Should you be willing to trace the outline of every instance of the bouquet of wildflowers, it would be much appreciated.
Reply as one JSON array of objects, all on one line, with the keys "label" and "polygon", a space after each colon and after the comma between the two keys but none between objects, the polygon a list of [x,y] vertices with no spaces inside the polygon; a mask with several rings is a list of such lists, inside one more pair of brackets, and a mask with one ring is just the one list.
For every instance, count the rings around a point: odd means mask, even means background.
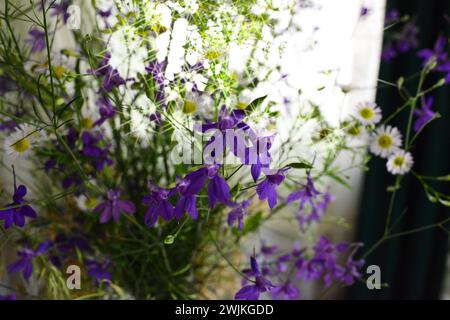
[{"label": "bouquet of wildflowers", "polygon": [[[424,79],[432,72],[449,72],[445,38],[439,39],[435,48],[419,51],[424,61],[416,94],[405,91],[402,80],[395,84],[406,101],[394,114],[385,115],[379,105],[362,101],[346,116],[330,123],[322,106],[302,96],[302,88],[283,61],[291,51],[286,35],[301,34],[301,10],[319,10],[306,1],[190,0],[157,1],[147,0],[97,0],[87,1],[53,0],[4,1],[1,9],[0,58],[0,137],[2,141],[1,163],[4,170],[0,211],[2,247],[16,245],[17,258],[0,270],[5,274],[19,274],[21,279],[4,298],[24,298],[176,299],[215,298],[258,299],[262,294],[277,299],[298,299],[300,282],[351,285],[362,277],[363,257],[358,243],[333,243],[329,238],[310,231],[325,218],[329,204],[336,200],[325,184],[330,179],[347,186],[347,170],[357,167],[368,168],[367,148],[375,156],[386,158],[386,169],[398,178],[391,192],[394,198],[405,174],[412,172],[414,140],[424,127],[437,118],[429,94],[449,81],[448,77],[424,89]],[[275,218],[298,225],[298,243],[288,251],[258,239],[261,229]],[[431,188],[425,177],[413,171],[431,200],[449,206],[450,197]],[[72,291],[66,283],[66,271],[75,266],[82,270],[81,283]],[[395,128],[388,123],[402,111],[410,114],[408,128]],[[344,153],[350,160],[344,167],[335,160]],[[393,46],[383,56],[392,56],[397,47]],[[26,29],[24,36],[17,32],[20,23]],[[397,15],[389,23],[403,22]],[[387,232],[380,243],[390,238]],[[448,177],[433,178],[448,181]]]}]

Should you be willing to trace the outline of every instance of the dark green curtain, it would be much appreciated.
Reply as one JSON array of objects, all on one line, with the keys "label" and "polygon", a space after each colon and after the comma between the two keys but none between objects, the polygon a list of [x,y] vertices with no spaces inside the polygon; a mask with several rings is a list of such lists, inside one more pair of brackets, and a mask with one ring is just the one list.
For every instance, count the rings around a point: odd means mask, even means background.
[{"label": "dark green curtain", "polygon": [[[357,299],[438,299],[443,288],[449,239],[446,232],[437,228],[391,240],[378,247],[367,259],[367,265],[380,265],[382,283],[388,283],[390,287],[379,290],[368,290],[365,283],[356,284],[350,291],[350,298]],[[443,116],[427,127],[417,141],[413,153],[415,162],[414,170],[420,174],[430,176],[439,176],[450,174],[450,85],[437,90],[431,95],[435,98],[434,108]],[[385,159],[373,158],[370,163],[371,170],[367,175],[360,210],[357,240],[366,243],[362,251],[366,250],[382,236],[388,208],[389,195],[385,188],[393,184],[394,178],[386,172]],[[393,1],[387,0],[387,10],[397,8],[401,14],[408,14],[413,18],[420,29],[419,38],[419,48],[432,48],[439,34],[450,35],[450,0],[406,0]],[[407,210],[402,221],[393,232],[400,232],[439,222],[450,216],[450,208],[430,203],[417,180],[410,175],[403,183],[395,204],[393,222],[402,211]],[[415,56],[415,51],[398,57],[391,62],[382,64],[379,79],[395,82],[401,76],[410,75],[421,69],[421,60]],[[386,116],[402,104],[396,89],[388,86],[379,85],[377,101]],[[405,131],[407,120],[407,114],[396,119],[393,124]],[[447,194],[450,192],[448,185],[442,184],[436,187]],[[432,76],[426,87],[443,76],[437,74]],[[407,84],[413,91],[416,87],[417,77]]]}]

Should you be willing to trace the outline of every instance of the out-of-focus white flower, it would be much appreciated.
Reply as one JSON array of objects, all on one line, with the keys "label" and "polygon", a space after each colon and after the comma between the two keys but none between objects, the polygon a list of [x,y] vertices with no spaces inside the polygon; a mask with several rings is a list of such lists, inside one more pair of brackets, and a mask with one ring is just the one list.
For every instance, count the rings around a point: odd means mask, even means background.
[{"label": "out-of-focus white flower", "polygon": [[149,140],[154,129],[155,124],[150,118],[151,115],[156,112],[157,109],[155,104],[149,99],[145,95],[141,95],[137,97],[131,107],[130,114],[130,122],[131,130],[132,134],[136,136],[140,140],[145,142]]},{"label": "out-of-focus white flower", "polygon": [[168,64],[165,71],[165,76],[168,80],[172,81],[176,75],[182,71],[182,67],[186,61],[184,60],[185,54],[185,49],[184,47],[186,43],[188,35],[188,28],[189,24],[187,20],[183,18],[180,18],[175,21],[173,28],[172,35],[170,43],[170,47],[167,59],[168,60]]},{"label": "out-of-focus white flower", "polygon": [[382,126],[376,130],[376,132],[372,136],[372,140],[370,146],[371,152],[383,158],[387,158],[393,153],[397,151],[400,147],[402,143],[402,139],[401,134],[397,128],[387,125],[389,126]]},{"label": "out-of-focus white flower", "polygon": [[145,73],[146,61],[147,61],[148,51],[142,38],[137,34],[137,30],[133,27],[129,26],[121,26],[114,32],[111,35],[108,42],[107,50],[111,55],[109,62],[112,68],[117,69],[121,77],[125,79],[132,77],[136,78],[138,73]]},{"label": "out-of-focus white flower", "polygon": [[391,173],[395,175],[402,175],[410,171],[414,163],[412,155],[408,152],[403,151],[405,150],[398,150],[390,156],[387,162],[387,170]]}]

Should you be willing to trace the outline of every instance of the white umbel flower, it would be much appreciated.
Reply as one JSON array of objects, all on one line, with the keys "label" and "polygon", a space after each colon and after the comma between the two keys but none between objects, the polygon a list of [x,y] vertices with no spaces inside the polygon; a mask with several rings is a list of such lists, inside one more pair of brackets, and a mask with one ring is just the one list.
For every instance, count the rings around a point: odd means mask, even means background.
[{"label": "white umbel flower", "polygon": [[387,158],[393,153],[397,151],[400,147],[402,143],[402,139],[401,134],[397,128],[387,125],[389,126],[383,126],[379,127],[373,135],[372,140],[370,146],[370,151],[374,154],[379,156],[383,158]]},{"label": "white umbel flower", "polygon": [[16,131],[11,134],[5,139],[4,144],[4,149],[9,156],[13,159],[21,158],[25,158],[30,155],[31,151],[35,144],[39,139],[40,135],[39,131],[32,127],[27,125],[23,125]]},{"label": "white umbel flower", "polygon": [[410,153],[403,150],[399,150],[390,156],[387,162],[387,170],[391,173],[395,175],[402,175],[410,171],[414,163],[412,155]]},{"label": "white umbel flower", "polygon": [[366,125],[371,125],[376,124],[380,121],[382,117],[381,110],[375,103],[369,102],[362,102],[357,105],[354,111],[354,116],[361,124]]}]

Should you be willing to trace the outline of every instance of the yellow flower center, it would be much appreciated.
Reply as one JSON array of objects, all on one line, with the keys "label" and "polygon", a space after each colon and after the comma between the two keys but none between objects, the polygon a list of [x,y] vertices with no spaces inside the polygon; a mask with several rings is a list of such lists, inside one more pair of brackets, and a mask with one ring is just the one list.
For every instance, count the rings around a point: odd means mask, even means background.
[{"label": "yellow flower center", "polygon": [[381,148],[386,149],[390,148],[391,147],[393,143],[392,138],[388,135],[380,135],[378,138],[378,143]]},{"label": "yellow flower center", "polygon": [[405,160],[404,157],[400,156],[397,156],[394,160],[393,162],[396,167],[400,167],[404,165]]},{"label": "yellow flower center", "polygon": [[182,112],[188,114],[192,113],[196,111],[197,107],[195,103],[195,102],[189,100],[185,100],[183,105]]},{"label": "yellow flower center", "polygon": [[93,123],[92,119],[88,118],[84,118],[82,119],[81,120],[81,126],[86,129],[91,129],[93,127]]},{"label": "yellow flower center", "polygon": [[374,116],[374,110],[372,108],[366,107],[364,108],[362,108],[359,112],[360,116],[364,119],[369,120],[373,118]]},{"label": "yellow flower center", "polygon": [[210,50],[212,51],[207,52],[205,56],[207,59],[212,60],[216,59],[221,56],[220,52],[214,50]]},{"label": "yellow flower center", "polygon": [[56,78],[61,79],[63,76],[65,72],[65,68],[62,66],[56,66],[54,69],[54,73],[56,77]]},{"label": "yellow flower center", "polygon": [[85,202],[85,206],[90,209],[95,207],[97,203],[97,200],[94,198],[86,198]]},{"label": "yellow flower center", "polygon": [[23,153],[27,151],[30,147],[30,143],[28,139],[27,138],[23,138],[12,145],[13,149],[17,152],[19,153]]}]

